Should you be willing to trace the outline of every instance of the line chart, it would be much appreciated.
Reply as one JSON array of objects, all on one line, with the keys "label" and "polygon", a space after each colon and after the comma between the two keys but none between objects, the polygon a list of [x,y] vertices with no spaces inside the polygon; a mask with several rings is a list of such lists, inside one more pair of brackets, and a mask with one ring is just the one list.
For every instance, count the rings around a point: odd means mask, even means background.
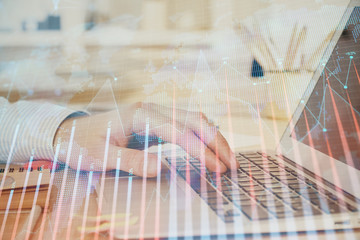
[{"label": "line chart", "polygon": [[[334,158],[357,169],[360,169],[360,134],[359,130],[360,116],[360,79],[359,75],[360,63],[360,43],[354,36],[360,25],[360,21],[358,17],[360,12],[360,8],[356,8],[353,12],[327,63],[323,63],[324,69],[307,102],[301,101],[303,108],[302,113],[295,127],[296,138],[298,141],[318,150],[325,154],[330,155]],[[309,132],[306,128],[307,123],[309,127]]]}]

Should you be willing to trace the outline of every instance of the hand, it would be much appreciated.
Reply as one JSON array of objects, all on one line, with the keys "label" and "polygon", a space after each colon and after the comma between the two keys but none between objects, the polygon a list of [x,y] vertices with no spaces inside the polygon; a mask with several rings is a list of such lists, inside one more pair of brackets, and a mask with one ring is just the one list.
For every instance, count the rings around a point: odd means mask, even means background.
[{"label": "hand", "polygon": [[[211,171],[225,172],[229,168],[237,168],[238,164],[227,142],[215,126],[209,122],[205,115],[201,113],[169,108],[154,104],[136,103],[138,104],[119,106],[118,110],[111,111],[106,113],[90,116],[66,119],[61,125],[55,136],[54,142],[55,146],[60,143],[59,161],[65,162],[72,168],[77,169],[80,153],[82,157],[79,169],[99,171],[116,169],[117,158],[121,157],[120,169],[129,172],[131,169],[135,175],[151,177],[156,176],[158,168],[157,163],[157,155],[153,154],[148,154],[147,159],[147,165],[144,164],[144,151],[127,148],[129,141],[135,136],[146,136],[147,130],[149,138],[159,138],[164,141],[178,144],[192,156],[201,159],[205,159],[205,165]],[[70,137],[73,131],[73,138]],[[146,170],[143,166],[147,166]]]}]

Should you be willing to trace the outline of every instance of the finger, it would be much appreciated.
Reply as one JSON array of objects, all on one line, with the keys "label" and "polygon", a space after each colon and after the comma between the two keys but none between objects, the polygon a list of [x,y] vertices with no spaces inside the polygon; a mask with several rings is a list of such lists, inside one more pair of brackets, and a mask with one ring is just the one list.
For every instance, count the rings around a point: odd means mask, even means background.
[{"label": "finger", "polygon": [[213,151],[212,152],[209,148],[205,148],[205,160],[206,158],[205,164],[208,170],[212,171],[213,172],[219,172],[223,173],[227,171],[227,169],[223,162],[215,155]]},{"label": "finger", "polygon": [[231,169],[235,169],[239,168],[239,164],[235,157],[235,155],[231,149],[228,143],[221,133],[218,131],[216,134],[215,138],[207,144],[210,149],[219,155],[220,160],[229,168]]},{"label": "finger", "polygon": [[203,142],[189,129],[186,129],[182,132],[181,132],[174,128],[169,124],[165,127],[155,129],[155,134],[159,137],[168,142],[171,142],[179,145],[180,146],[193,157],[198,159],[204,163],[207,168],[211,171],[215,171],[224,172],[227,170],[226,166],[217,158],[214,152]]},{"label": "finger", "polygon": [[[210,171],[217,172],[224,172],[228,169],[226,167],[219,157],[197,136],[191,130],[187,129],[185,133],[185,136],[179,136],[178,144],[184,148],[185,144],[187,147],[187,152],[194,157],[195,157],[201,160]],[[205,159],[201,159],[203,154],[204,154]],[[184,139],[186,139],[188,143],[184,143]]]},{"label": "finger", "polygon": [[[166,136],[182,133],[189,130],[193,132],[191,135],[195,134],[196,142],[201,141],[206,145],[206,149],[210,149],[213,153],[212,155],[217,155],[221,162],[224,162],[227,167],[232,168],[237,168],[238,164],[226,140],[217,129],[217,127],[210,123],[206,116],[200,112],[192,112],[179,109],[175,109],[153,104],[146,104],[142,107],[146,108],[147,115],[152,117],[150,123],[151,125],[152,133],[161,138],[161,135]],[[175,141],[172,136],[171,139],[166,139],[162,139],[169,142],[174,142],[174,141],[185,149],[183,141],[177,137]],[[138,127],[142,124],[137,124],[133,129],[138,129],[139,134],[144,134],[144,131],[139,131],[144,129],[144,127]],[[198,154],[199,148],[197,150],[189,152],[193,157],[199,157]],[[143,121],[144,117],[141,117],[139,122]],[[216,147],[218,151],[216,154]],[[174,115],[176,119],[173,119]]]},{"label": "finger", "polygon": [[[135,175],[145,177],[154,177],[160,172],[161,164],[158,164],[158,158],[155,154],[146,153],[143,151],[132,149],[127,148],[123,148],[112,145],[111,147],[110,145],[108,150],[112,152],[112,156],[117,155],[117,157],[112,157],[108,161],[107,170],[116,169],[118,164],[116,160],[120,159],[120,169],[127,172],[131,172]],[[147,156],[143,155],[147,154]]]},{"label": "finger", "polygon": [[197,119],[193,118],[193,117],[187,121],[187,125],[186,127],[191,129],[214,153],[218,155],[220,159],[228,168],[232,169],[236,169],[239,167],[239,163],[236,161],[235,156],[226,140],[220,132],[214,125],[210,123],[206,116],[203,114],[198,114],[194,117],[197,117]]},{"label": "finger", "polygon": [[[221,163],[225,168],[235,169],[239,167],[231,150],[227,142],[220,132],[215,133],[215,136],[208,134],[205,140],[203,136],[200,129],[199,133],[193,132],[195,131],[191,129],[195,138],[205,146],[206,146],[206,150],[210,152],[206,155],[209,156],[212,152],[211,156],[212,155],[216,157],[216,161]],[[209,139],[213,139],[210,142]]]}]

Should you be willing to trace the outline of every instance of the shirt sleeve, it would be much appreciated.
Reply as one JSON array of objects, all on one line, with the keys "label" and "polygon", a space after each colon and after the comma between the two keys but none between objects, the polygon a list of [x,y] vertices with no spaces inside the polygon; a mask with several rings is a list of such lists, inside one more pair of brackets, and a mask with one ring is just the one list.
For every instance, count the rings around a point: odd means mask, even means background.
[{"label": "shirt sleeve", "polygon": [[11,104],[4,98],[0,98],[0,161],[10,163],[10,162],[15,163],[28,162],[31,156],[35,159],[42,159],[53,160],[54,156],[53,142],[55,134],[59,126],[66,118],[78,115],[86,115],[86,113],[76,111],[60,106],[49,103],[42,103],[26,101],[21,101]]}]

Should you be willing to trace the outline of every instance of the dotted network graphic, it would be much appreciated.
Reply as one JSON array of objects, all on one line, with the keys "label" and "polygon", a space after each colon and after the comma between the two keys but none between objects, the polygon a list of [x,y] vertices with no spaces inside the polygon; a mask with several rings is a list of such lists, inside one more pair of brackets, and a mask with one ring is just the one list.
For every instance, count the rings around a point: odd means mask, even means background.
[{"label": "dotted network graphic", "polygon": [[324,65],[324,69],[307,103],[303,102],[304,108],[300,119],[295,128],[296,138],[300,141],[338,160],[354,167],[360,170],[360,132],[359,128],[360,120],[360,79],[359,75],[360,71],[360,45],[358,32],[360,25],[360,8],[355,8],[337,44],[334,49],[328,62]]}]

